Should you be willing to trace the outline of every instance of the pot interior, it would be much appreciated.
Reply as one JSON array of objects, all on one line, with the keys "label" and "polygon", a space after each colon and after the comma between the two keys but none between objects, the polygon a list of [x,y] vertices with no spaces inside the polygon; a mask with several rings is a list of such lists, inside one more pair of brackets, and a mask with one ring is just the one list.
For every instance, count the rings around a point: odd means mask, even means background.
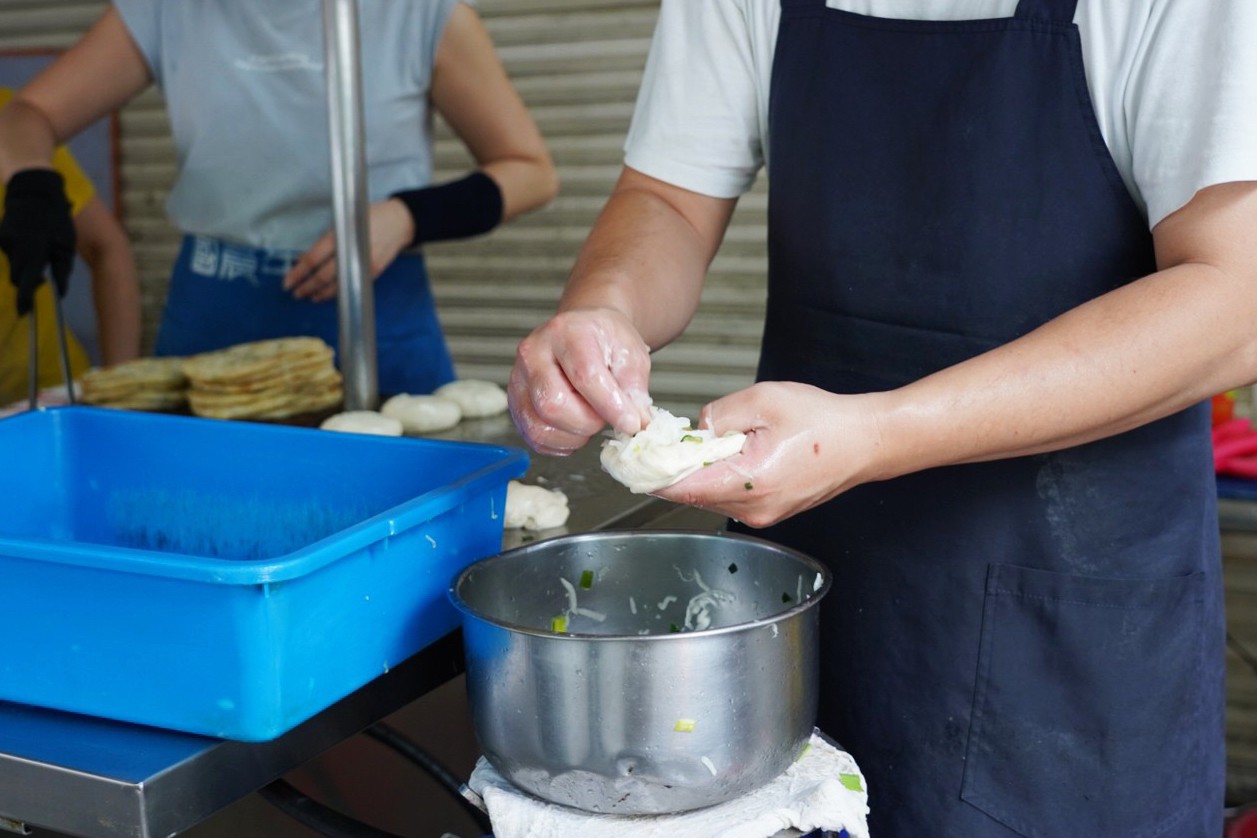
[{"label": "pot interior", "polygon": [[818,562],[804,555],[760,539],[729,533],[624,531],[560,537],[522,547],[475,563],[459,576],[452,591],[455,603],[470,614],[513,630],[562,636],[662,638],[699,631],[715,631],[751,623],[778,620],[812,605],[828,590],[829,574]]}]

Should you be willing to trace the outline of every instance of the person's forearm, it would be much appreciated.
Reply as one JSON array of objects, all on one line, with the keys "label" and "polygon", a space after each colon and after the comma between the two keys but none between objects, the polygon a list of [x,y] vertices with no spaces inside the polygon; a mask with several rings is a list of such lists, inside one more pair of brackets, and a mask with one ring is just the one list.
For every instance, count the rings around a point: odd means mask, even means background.
[{"label": "person's forearm", "polygon": [[883,401],[882,437],[887,443],[879,477],[888,477],[934,466],[1041,453],[1104,438],[1170,414],[1227,389],[1257,379],[1257,276],[1227,275],[1208,265],[1187,264],[1159,272],[1075,309],[1014,342],[877,398]]},{"label": "person's forearm", "polygon": [[608,203],[577,260],[559,306],[560,311],[582,308],[613,308],[628,317],[653,352],[677,337],[687,326],[697,306],[708,261],[693,244],[693,231],[653,194],[630,190],[617,192]]},{"label": "person's forearm", "polygon": [[141,311],[138,284],[135,278],[135,264],[128,254],[111,253],[93,270],[94,275],[107,276],[108,290],[94,288],[94,303],[98,325],[98,338],[103,364],[113,365],[139,357],[141,344]]},{"label": "person's forearm", "polygon": [[553,200],[558,190],[558,180],[555,168],[549,160],[520,158],[497,160],[487,164],[481,170],[496,182],[501,190],[503,207],[502,222],[507,221],[519,215],[541,207]]},{"label": "person's forearm", "polygon": [[88,267],[91,276],[93,302],[98,328],[98,338],[103,364],[111,365],[139,357],[141,338],[141,308],[138,273],[130,242],[124,230],[99,198],[93,198],[75,218],[79,253]]},{"label": "person's forearm", "polygon": [[559,311],[583,308],[612,308],[627,316],[653,351],[675,339],[686,327],[697,308],[708,266],[719,244],[732,204],[703,198],[705,214],[684,213],[671,200],[653,189],[634,187],[631,173],[621,182],[603,210],[578,257],[559,305]]},{"label": "person's forearm", "polygon": [[84,253],[92,276],[94,306],[98,327],[98,338],[102,362],[107,366],[138,358],[141,347],[141,304],[137,269],[129,243],[125,240]]},{"label": "person's forearm", "polygon": [[55,137],[51,126],[40,111],[15,98],[0,110],[0,181],[6,182],[17,171],[30,168],[51,168],[55,142]]}]

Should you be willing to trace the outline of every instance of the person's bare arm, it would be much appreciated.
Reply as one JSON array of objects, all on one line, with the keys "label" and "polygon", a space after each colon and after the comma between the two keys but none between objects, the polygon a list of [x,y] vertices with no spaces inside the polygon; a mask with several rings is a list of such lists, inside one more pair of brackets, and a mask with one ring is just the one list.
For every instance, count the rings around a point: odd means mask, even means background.
[{"label": "person's bare arm", "polygon": [[147,87],[151,80],[147,65],[115,9],[111,7],[78,42],[15,94],[13,100],[0,111],[0,180],[6,181],[17,171],[28,168],[50,168],[53,149],[98,119],[113,111]]},{"label": "person's bare arm", "polygon": [[[438,46],[431,89],[433,104],[466,146],[480,170],[496,184],[502,199],[502,222],[539,207],[553,199],[558,189],[557,173],[537,127],[503,69],[490,38],[474,9],[459,2],[452,11]],[[374,203],[369,212],[371,275],[376,278],[416,237],[416,221],[402,200],[395,197]],[[337,293],[336,238],[330,230],[301,255],[282,282],[297,298],[319,302],[333,299]]]},{"label": "person's bare arm", "polygon": [[708,266],[723,237],[736,201],[708,197],[672,186],[626,167],[579,255],[555,316],[520,343],[508,390],[513,418],[528,443],[542,453],[563,454],[578,449],[608,423],[624,432],[635,432],[645,423],[651,353],[680,334],[696,310]]},{"label": "person's bare arm", "polygon": [[863,483],[944,465],[998,459],[1056,450],[1120,433],[1257,379],[1257,207],[1256,183],[1233,183],[1208,188],[1153,229],[1159,271],[1076,308],[1018,340],[891,392],[839,396],[797,384],[763,383],[711,403],[702,420],[718,432],[748,431],[751,438],[741,455],[716,464],[658,494],[666,498],[717,510],[758,526],[771,524]]},{"label": "person's bare arm", "polygon": [[923,427],[939,422],[949,430],[941,445],[906,444],[895,455],[904,465],[886,464],[891,472],[939,463],[987,460],[1052,450],[1109,436],[1162,417],[1228,389],[1257,380],[1257,188],[1257,183],[1232,183],[1201,190],[1189,204],[1160,222],[1154,230],[1158,271],[1072,310],[1015,342],[903,389],[887,416],[887,434],[923,441]]},{"label": "person's bare arm", "polygon": [[93,301],[98,327],[98,336],[103,364],[110,365],[137,358],[140,352],[141,330],[141,309],[137,268],[129,239],[119,223],[101,200],[94,196],[74,218],[79,253],[91,272]]},{"label": "person's bare arm", "polygon": [[660,348],[681,334],[696,310],[708,267],[719,248],[737,200],[714,198],[673,186],[626,167],[618,180],[607,203],[580,252],[560,302],[559,312],[587,308],[613,308],[627,317],[653,351]]},{"label": "person's bare arm", "polygon": [[451,13],[439,44],[433,76],[431,95],[434,106],[465,145],[482,171],[494,180],[503,192],[503,221],[539,207],[553,199],[558,189],[557,173],[539,130],[502,66],[489,35],[475,10],[464,3],[458,3]]}]

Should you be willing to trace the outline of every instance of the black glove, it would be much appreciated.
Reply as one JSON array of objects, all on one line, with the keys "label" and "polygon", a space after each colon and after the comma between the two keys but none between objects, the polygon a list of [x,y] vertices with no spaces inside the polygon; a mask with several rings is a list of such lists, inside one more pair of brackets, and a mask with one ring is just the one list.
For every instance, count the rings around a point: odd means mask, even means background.
[{"label": "black glove", "polygon": [[17,288],[17,313],[22,316],[30,311],[37,288],[44,280],[44,270],[49,269],[59,296],[65,296],[74,262],[76,239],[70,204],[65,195],[63,177],[52,169],[24,169],[14,174],[7,183],[3,216],[0,220],[0,249],[9,257],[10,279]]}]

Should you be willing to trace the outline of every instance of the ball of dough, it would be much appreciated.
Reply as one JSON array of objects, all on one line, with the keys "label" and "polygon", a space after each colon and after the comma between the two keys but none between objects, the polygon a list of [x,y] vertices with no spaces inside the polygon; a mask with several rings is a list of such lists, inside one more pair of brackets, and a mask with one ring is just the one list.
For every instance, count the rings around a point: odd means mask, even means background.
[{"label": "ball of dough", "polygon": [[461,379],[446,384],[436,389],[433,394],[458,402],[465,418],[479,418],[497,415],[506,412],[508,404],[506,391],[499,385],[490,381],[470,379]]},{"label": "ball of dough", "polygon": [[457,425],[462,417],[461,407],[455,401],[434,395],[416,395],[403,394],[392,397],[384,403],[380,412],[387,416],[400,420],[406,433],[430,433],[448,429]]},{"label": "ball of dough", "polygon": [[562,526],[567,520],[569,516],[568,498],[561,490],[553,490],[512,480],[508,482],[504,518],[504,527],[508,529],[544,530]]},{"label": "ball of dough", "polygon": [[663,409],[652,407],[650,424],[635,435],[617,434],[603,445],[600,461],[604,470],[635,493],[649,493],[672,485],[706,465],[740,453],[747,435],[737,432],[717,437],[712,430],[693,430],[687,417],[678,417]]},{"label": "ball of dough", "polygon": [[394,417],[386,416],[376,411],[364,410],[340,412],[327,418],[320,424],[320,428],[327,430],[387,436],[401,436],[403,432],[402,422]]}]

